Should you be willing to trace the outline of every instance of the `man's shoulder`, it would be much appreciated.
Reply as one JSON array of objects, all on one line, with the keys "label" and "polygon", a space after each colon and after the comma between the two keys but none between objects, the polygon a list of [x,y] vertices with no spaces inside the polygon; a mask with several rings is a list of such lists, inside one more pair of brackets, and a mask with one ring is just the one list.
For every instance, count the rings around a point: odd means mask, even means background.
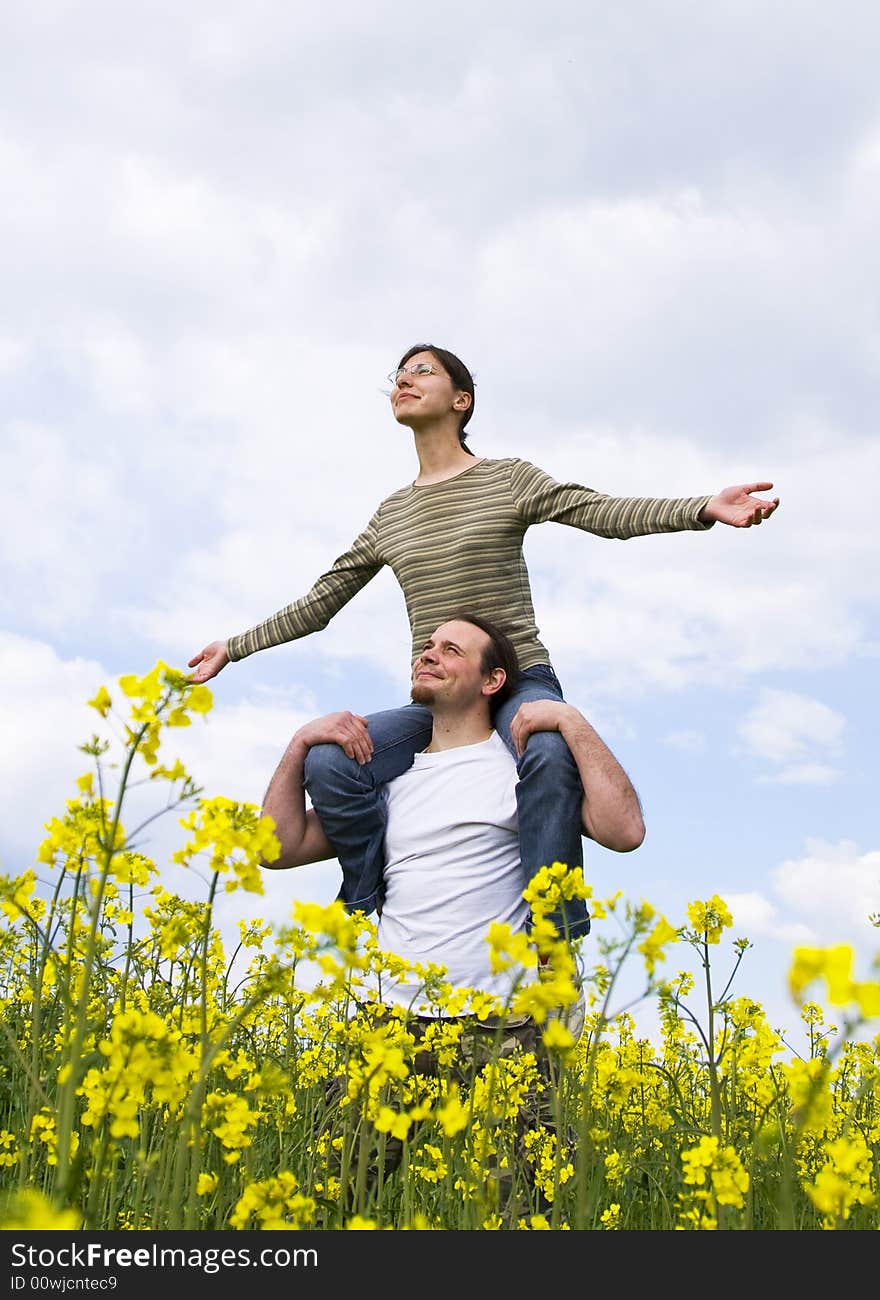
[{"label": "man's shoulder", "polygon": [[489,738],[488,743],[491,747],[491,752],[498,760],[508,765],[516,766],[516,761],[510,749],[497,730],[493,729]]},{"label": "man's shoulder", "polygon": [[481,766],[484,770],[507,774],[512,771],[515,777],[516,761],[511,751],[497,730],[493,730],[485,741],[460,747],[446,752],[457,755],[461,762],[469,766],[476,764]]}]

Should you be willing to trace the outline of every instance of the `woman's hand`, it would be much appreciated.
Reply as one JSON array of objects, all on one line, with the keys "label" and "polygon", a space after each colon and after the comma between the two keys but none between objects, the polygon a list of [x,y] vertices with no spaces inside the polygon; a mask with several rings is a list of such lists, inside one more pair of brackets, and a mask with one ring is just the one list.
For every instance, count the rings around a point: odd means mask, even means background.
[{"label": "woman's hand", "polygon": [[201,651],[190,659],[187,666],[196,669],[190,679],[196,683],[203,683],[214,677],[230,662],[227,647],[227,641],[213,641]]},{"label": "woman's hand", "polygon": [[774,486],[770,481],[731,486],[712,497],[700,513],[701,522],[720,522],[736,527],[747,527],[758,525],[775,511],[779,504],[779,497],[769,500],[754,497],[752,493],[769,490]]}]

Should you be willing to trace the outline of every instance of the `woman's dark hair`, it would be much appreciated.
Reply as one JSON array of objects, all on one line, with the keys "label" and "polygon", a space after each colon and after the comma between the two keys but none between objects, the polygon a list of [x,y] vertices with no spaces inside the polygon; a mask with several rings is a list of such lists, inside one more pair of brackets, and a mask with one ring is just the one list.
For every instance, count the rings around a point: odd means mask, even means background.
[{"label": "woman's dark hair", "polygon": [[490,700],[490,711],[493,715],[497,709],[510,695],[517,684],[520,674],[517,652],[511,640],[493,623],[471,612],[460,612],[452,615],[447,621],[461,621],[469,623],[483,631],[489,639],[489,644],[485,647],[481,660],[481,672],[488,674],[498,667],[502,668],[506,675],[505,683]]},{"label": "woman's dark hair", "polygon": [[459,428],[459,440],[462,447],[469,454],[473,454],[465,444],[466,435],[465,428],[473,413],[475,402],[474,379],[466,365],[452,352],[429,343],[419,343],[410,347],[399,361],[398,366],[404,366],[415,355],[421,352],[430,352],[443,367],[455,387],[469,394],[471,401],[461,418]]}]

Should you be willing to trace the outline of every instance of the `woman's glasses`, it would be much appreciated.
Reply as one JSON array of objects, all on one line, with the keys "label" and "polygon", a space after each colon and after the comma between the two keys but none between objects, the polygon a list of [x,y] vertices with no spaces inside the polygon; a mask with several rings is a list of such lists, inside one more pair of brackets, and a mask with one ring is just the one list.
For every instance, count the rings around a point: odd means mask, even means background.
[{"label": "woman's glasses", "polygon": [[424,376],[440,372],[438,367],[426,362],[420,362],[407,366],[402,366],[393,371],[388,374],[387,378],[392,384],[397,385],[402,375],[409,373],[414,376]]}]

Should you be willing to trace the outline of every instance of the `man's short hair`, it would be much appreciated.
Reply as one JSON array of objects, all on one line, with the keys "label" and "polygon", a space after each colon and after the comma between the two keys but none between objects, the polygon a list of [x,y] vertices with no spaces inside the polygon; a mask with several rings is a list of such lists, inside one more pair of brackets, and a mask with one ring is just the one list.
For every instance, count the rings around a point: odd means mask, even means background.
[{"label": "man's short hair", "polygon": [[484,648],[481,660],[481,670],[487,674],[500,667],[504,670],[506,677],[504,685],[490,698],[490,710],[492,714],[507,700],[518,682],[520,671],[516,650],[510,638],[493,623],[470,611],[453,613],[445,622],[460,621],[469,623],[483,631],[489,639],[489,644]]}]

